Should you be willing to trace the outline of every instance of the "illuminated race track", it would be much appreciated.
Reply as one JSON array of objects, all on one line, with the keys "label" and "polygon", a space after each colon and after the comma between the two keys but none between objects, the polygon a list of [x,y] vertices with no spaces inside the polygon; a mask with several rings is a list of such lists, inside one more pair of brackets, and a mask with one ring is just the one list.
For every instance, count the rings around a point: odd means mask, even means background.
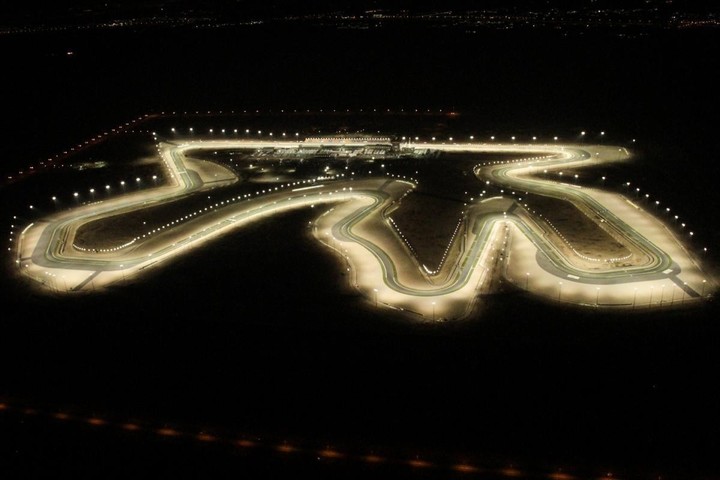
[{"label": "illuminated race track", "polygon": [[[239,180],[232,171],[211,162],[201,163],[186,156],[187,151],[230,149],[294,148],[313,145],[312,141],[296,142],[223,140],[195,140],[180,144],[159,142],[157,151],[170,172],[170,184],[85,205],[46,217],[23,228],[16,251],[18,271],[56,293],[93,291],[142,277],[145,271],[242,226],[287,210],[325,205],[329,207],[312,223],[312,235],[338,253],[348,272],[349,286],[363,293],[375,306],[405,311],[423,320],[458,319],[470,314],[480,295],[491,293],[500,279],[526,291],[559,302],[596,306],[644,307],[689,304],[712,293],[717,286],[661,221],[620,194],[561,182],[562,169],[625,161],[630,155],[624,148],[597,145],[433,144],[431,149],[450,153],[498,153],[518,155],[516,159],[476,164],[472,170],[480,185],[488,183],[513,192],[492,198],[477,199],[467,207],[462,220],[463,234],[454,239],[457,254],[433,273],[421,265],[396,228],[391,225],[390,212],[401,207],[404,196],[417,187],[414,180],[385,175],[352,179],[343,175],[295,181],[225,198],[202,208],[189,211],[132,239],[109,248],[89,248],[76,245],[76,234],[83,225],[102,219],[112,218],[212,189],[216,194]],[[603,270],[586,266],[600,260],[586,257],[570,245],[562,250],[553,239],[548,227],[515,191],[571,202],[609,235],[626,245],[636,264],[605,262]],[[403,144],[405,149],[429,149],[427,144]],[[541,172],[558,172],[558,180],[537,175]]]}]

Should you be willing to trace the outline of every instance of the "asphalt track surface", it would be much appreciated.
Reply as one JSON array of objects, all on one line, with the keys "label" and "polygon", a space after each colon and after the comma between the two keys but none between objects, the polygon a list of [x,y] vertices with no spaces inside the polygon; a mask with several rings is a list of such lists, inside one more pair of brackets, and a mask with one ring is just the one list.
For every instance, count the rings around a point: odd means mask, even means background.
[{"label": "asphalt track surface", "polygon": [[[184,154],[189,150],[208,149],[315,146],[310,142],[193,140],[182,144],[157,142],[158,153],[170,174],[171,184],[78,207],[49,216],[23,228],[16,251],[18,272],[36,280],[47,292],[64,293],[90,292],[131,279],[140,281],[144,270],[191,251],[217,236],[288,209],[329,206],[312,224],[315,237],[339,253],[354,278],[351,284],[377,306],[406,310],[425,320],[447,320],[468,316],[477,297],[491,292],[492,281],[499,277],[531,292],[559,302],[618,307],[685,305],[714,293],[716,283],[661,221],[623,196],[598,189],[585,188],[535,175],[541,167],[545,172],[629,160],[630,154],[625,148],[599,145],[515,144],[403,144],[403,148],[431,149],[448,152],[517,154],[517,159],[476,165],[472,171],[480,183],[490,183],[513,192],[497,198],[480,198],[467,208],[463,219],[464,231],[456,260],[443,265],[438,272],[428,272],[416,259],[398,231],[390,223],[389,212],[401,206],[402,198],[416,187],[416,180],[385,175],[360,179],[341,176],[293,181],[218,201],[202,210],[190,211],[121,245],[103,249],[82,249],[73,243],[77,230],[86,223],[175,200],[179,197],[234,183],[238,178],[219,165],[204,169]],[[644,258],[640,265],[595,270],[581,267],[584,263],[565,254],[549,239],[547,228],[522,201],[521,192],[552,197],[572,202],[602,220],[602,227]],[[365,144],[338,140],[338,145],[361,146]]]}]

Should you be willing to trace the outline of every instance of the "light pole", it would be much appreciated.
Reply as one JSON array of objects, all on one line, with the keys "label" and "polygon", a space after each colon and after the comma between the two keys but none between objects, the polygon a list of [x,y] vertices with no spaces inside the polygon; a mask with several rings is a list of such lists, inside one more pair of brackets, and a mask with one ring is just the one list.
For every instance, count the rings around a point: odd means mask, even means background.
[{"label": "light pole", "polygon": [[[634,290],[633,303],[632,308],[635,309],[637,293],[637,288],[634,288]],[[650,302],[650,306],[651,304],[652,299]],[[651,293],[652,295],[652,291],[651,289]]]},{"label": "light pole", "polygon": [[706,285],[706,280],[704,279],[703,278],[702,283],[701,297],[704,298],[705,287]]},{"label": "light pole", "polygon": [[[57,289],[54,284],[54,280],[51,273],[45,272],[45,273],[48,277],[47,285],[48,285],[51,291],[57,291]],[[43,283],[45,283],[44,280]]]},{"label": "light pole", "polygon": [[684,302],[685,292],[685,290],[687,286],[687,282],[683,282],[682,294],[681,299],[681,306]]},{"label": "light pole", "polygon": [[663,283],[661,286],[661,294],[660,305],[661,307],[664,299],[664,290],[665,286]]},{"label": "light pole", "polygon": [[649,307],[652,307],[652,302],[654,290],[654,286],[650,286],[650,294]]},{"label": "light pole", "polygon": [[674,296],[675,292],[676,284],[673,283],[672,289],[671,302],[671,306],[674,302]]},{"label": "light pole", "polygon": [[435,318],[435,306],[436,302],[433,301],[432,304],[432,319],[434,322]]}]

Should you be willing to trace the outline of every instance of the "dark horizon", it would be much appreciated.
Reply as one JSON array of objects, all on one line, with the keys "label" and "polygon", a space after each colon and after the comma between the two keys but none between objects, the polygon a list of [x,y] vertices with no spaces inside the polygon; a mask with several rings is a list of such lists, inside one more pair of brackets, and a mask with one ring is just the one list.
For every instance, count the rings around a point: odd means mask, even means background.
[{"label": "dark horizon", "polygon": [[296,2],[289,0],[252,1],[236,0],[215,0],[199,2],[195,0],[109,0],[105,1],[86,0],[82,1],[56,1],[39,10],[33,5],[22,2],[10,3],[4,9],[5,23],[21,26],[25,23],[52,23],[60,21],[73,21],[78,22],[138,16],[209,16],[219,20],[266,20],[298,16],[340,13],[356,15],[406,12],[410,14],[423,14],[449,12],[459,13],[468,12],[498,11],[516,14],[553,11],[577,13],[603,11],[621,11],[655,15],[688,14],[713,18],[720,12],[717,2],[705,0],[586,0],[581,2],[569,0],[519,0],[512,2],[493,0],[452,0],[439,4],[432,0],[373,0],[358,2],[347,0],[320,0],[309,2]]}]

